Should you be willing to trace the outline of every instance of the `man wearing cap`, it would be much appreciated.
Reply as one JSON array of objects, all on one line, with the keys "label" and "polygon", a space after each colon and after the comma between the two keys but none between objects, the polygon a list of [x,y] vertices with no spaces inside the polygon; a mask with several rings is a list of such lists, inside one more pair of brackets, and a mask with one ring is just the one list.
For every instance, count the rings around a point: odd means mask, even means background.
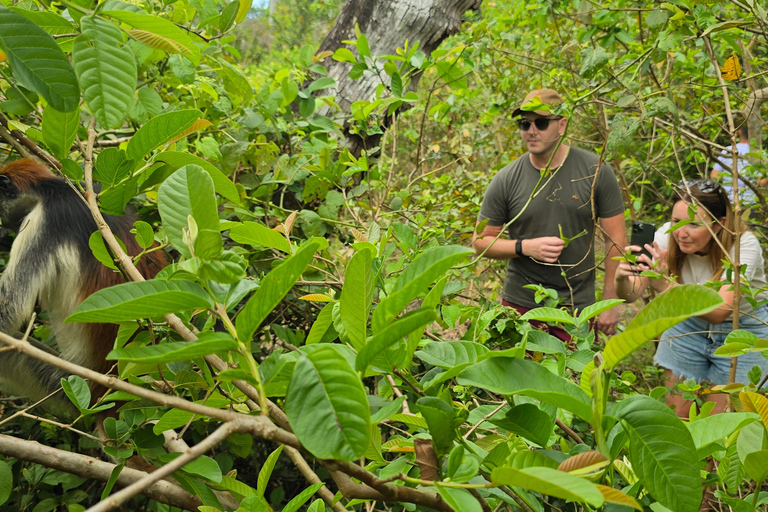
[{"label": "man wearing cap", "polygon": [[[530,284],[555,289],[566,307],[582,309],[595,302],[595,277],[594,232],[597,221],[606,239],[605,273],[603,299],[615,298],[614,276],[618,262],[613,260],[626,245],[623,200],[616,178],[610,166],[601,162],[596,154],[561,142],[569,120],[554,113],[563,100],[555,90],[541,89],[530,92],[513,114],[518,121],[523,142],[528,151],[498,172],[493,178],[484,196],[477,225],[488,219],[481,232],[472,238],[475,252],[491,259],[508,260],[507,275],[503,291],[504,305],[516,308],[521,314],[540,305],[534,301],[534,291],[523,287]],[[598,315],[596,328],[609,335],[615,334],[618,315],[614,308]],[[549,332],[563,339],[571,339],[562,329],[549,327]],[[508,238],[495,239],[508,222]]]}]

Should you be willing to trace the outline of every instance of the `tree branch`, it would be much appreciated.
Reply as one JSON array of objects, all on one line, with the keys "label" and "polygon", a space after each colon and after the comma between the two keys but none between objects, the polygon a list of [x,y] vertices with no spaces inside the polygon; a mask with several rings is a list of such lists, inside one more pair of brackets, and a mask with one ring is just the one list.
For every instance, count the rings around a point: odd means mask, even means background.
[{"label": "tree branch", "polygon": [[[116,465],[111,463],[76,453],[49,447],[34,441],[28,441],[5,435],[0,435],[0,453],[29,462],[76,475],[80,477],[104,482],[108,481]],[[141,493],[150,498],[162,503],[189,510],[197,510],[202,503],[199,498],[188,493],[180,487],[166,481],[157,481],[143,489]],[[126,467],[121,471],[116,483],[121,487],[127,487],[147,476],[144,472]]]}]

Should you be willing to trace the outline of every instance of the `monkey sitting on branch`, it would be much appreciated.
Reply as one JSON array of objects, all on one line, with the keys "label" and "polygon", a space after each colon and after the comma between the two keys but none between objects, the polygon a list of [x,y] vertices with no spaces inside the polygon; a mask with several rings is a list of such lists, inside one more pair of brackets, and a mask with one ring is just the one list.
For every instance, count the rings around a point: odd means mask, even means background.
[{"label": "monkey sitting on branch", "polygon": [[[50,322],[50,333],[60,357],[99,372],[106,373],[112,365],[105,360],[117,335],[118,326],[113,324],[63,323],[84,299],[98,290],[124,282],[122,275],[106,267],[95,258],[89,246],[89,238],[98,228],[82,195],[63,179],[57,177],[39,163],[29,159],[20,159],[0,169],[0,219],[2,226],[16,232],[5,271],[0,279],[0,331],[12,335],[23,329],[30,318],[38,301],[41,309],[47,310]],[[21,353],[7,350],[0,352],[0,390],[38,400],[61,388],[60,380],[70,374]],[[125,244],[130,257],[142,252],[131,231],[136,217],[133,213],[122,216],[103,215],[112,232]],[[153,277],[167,264],[162,251],[153,251],[142,256],[137,268],[148,279]],[[45,404],[46,408],[59,414],[70,415],[77,411],[61,391]],[[34,342],[37,347],[50,351],[45,345]]]}]

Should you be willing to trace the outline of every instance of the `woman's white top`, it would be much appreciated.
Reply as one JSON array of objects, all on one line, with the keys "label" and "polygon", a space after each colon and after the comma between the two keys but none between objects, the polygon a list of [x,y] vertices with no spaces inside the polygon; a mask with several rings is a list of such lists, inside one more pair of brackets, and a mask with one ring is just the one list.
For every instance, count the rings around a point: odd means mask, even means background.
[{"label": "woman's white top", "polygon": [[[742,280],[742,284],[748,283],[753,290],[764,288],[768,285],[766,278],[762,249],[759,242],[753,233],[747,231],[740,236],[740,262],[746,267]],[[679,282],[683,284],[703,284],[711,280],[714,269],[709,266],[707,255],[688,254],[685,257],[681,271]],[[669,242],[671,222],[667,222],[656,231],[655,240],[662,250],[667,250]],[[746,313],[751,312],[753,307],[742,297],[740,311]],[[768,294],[764,290],[753,297],[757,301],[764,300]],[[734,258],[734,247],[730,251],[730,257]],[[721,280],[725,280],[726,275],[724,271]]]}]

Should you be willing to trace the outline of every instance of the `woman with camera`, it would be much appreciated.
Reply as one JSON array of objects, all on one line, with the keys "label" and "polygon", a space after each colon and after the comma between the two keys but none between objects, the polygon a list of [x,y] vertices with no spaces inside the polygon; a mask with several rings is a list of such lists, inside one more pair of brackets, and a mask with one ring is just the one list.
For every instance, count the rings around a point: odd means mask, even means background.
[{"label": "woman with camera", "polygon": [[[617,296],[631,302],[637,300],[649,285],[659,293],[676,284],[701,284],[725,280],[723,261],[734,261],[735,220],[730,202],[720,184],[712,180],[681,181],[673,200],[671,220],[656,231],[654,243],[644,245],[649,254],[639,254],[636,265],[626,260],[620,262],[615,276]],[[733,329],[732,321],[734,292],[731,285],[723,284],[718,291],[725,303],[708,314],[687,319],[663,333],[654,360],[665,369],[665,378],[671,383],[688,378],[720,384],[728,384],[730,358],[713,355]],[[761,247],[756,237],[749,231],[741,232],[739,260],[746,268],[745,279],[753,289],[765,289],[767,284]],[[754,333],[759,338],[768,338],[768,304],[755,308],[742,297],[739,308],[739,328]],[[764,375],[768,369],[768,361],[760,352],[752,352],[738,357],[736,382],[749,383],[747,373],[757,364]],[[683,410],[687,401],[675,394],[668,399],[668,404],[676,406],[678,414],[687,414],[687,410]],[[716,403],[715,412],[722,411],[726,404],[726,395],[710,395]],[[648,270],[654,270],[662,275],[663,279],[653,279],[639,274]],[[763,290],[753,297],[758,303],[765,300],[767,293]],[[630,246],[627,250],[640,251],[640,246]]]}]

